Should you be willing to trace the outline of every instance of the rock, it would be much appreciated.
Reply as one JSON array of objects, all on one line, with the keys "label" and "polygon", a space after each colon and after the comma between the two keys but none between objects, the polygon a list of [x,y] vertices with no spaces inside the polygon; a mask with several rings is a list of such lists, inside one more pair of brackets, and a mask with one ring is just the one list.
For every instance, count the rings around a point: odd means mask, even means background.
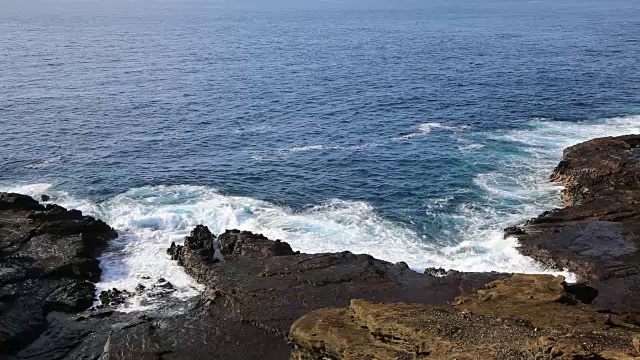
[{"label": "rock", "polygon": [[590,306],[577,302],[568,303],[564,300],[572,296],[565,291],[564,278],[547,275],[515,275],[510,278],[493,282],[486,289],[459,298],[454,306],[437,306],[422,304],[378,304],[361,300],[353,300],[347,308],[318,309],[302,317],[292,325],[289,337],[293,347],[291,359],[428,359],[541,359],[618,358],[604,356],[629,354],[633,349],[629,341],[635,330],[626,327],[616,318],[614,322],[620,325],[613,328],[605,323],[609,315],[600,313]]},{"label": "rock", "polygon": [[185,240],[185,246],[189,247],[192,249],[211,249],[211,242],[215,237],[206,226],[198,225]]},{"label": "rock", "polygon": [[[419,275],[403,263],[392,264],[367,255],[350,253],[304,254],[293,251],[289,244],[246,231],[230,230],[216,236],[206,226],[197,226],[180,246],[173,242],[166,252],[205,288],[201,295],[186,302],[170,296],[175,287],[165,279],[135,290],[142,303],[160,306],[151,313],[125,313],[112,310],[82,311],[91,305],[100,271],[96,258],[116,233],[104,223],[52,204],[45,206],[26,196],[0,193],[0,359],[205,359],[408,359],[624,359],[640,355],[638,335],[640,331],[638,264],[640,231],[637,187],[640,177],[635,174],[639,139],[629,137],[599,140],[569,149],[552,177],[568,186],[564,196],[568,208],[546,212],[524,226],[505,229],[506,236],[515,236],[521,243],[520,251],[549,266],[570,269],[583,281],[568,285],[561,276],[470,273],[431,268]],[[114,289],[101,293],[102,301],[114,307],[135,294]]]},{"label": "rock", "polygon": [[51,197],[45,194],[41,195],[41,201],[43,202],[47,202],[51,200]]},{"label": "rock", "polygon": [[446,276],[447,272],[447,270],[443,268],[438,268],[433,267],[429,268],[426,268],[425,270],[425,274],[427,275],[439,277],[444,276]]},{"label": "rock", "polygon": [[519,227],[514,226],[504,229],[504,237],[505,239],[509,237],[516,236],[525,235],[525,231],[521,228]]},{"label": "rock", "polygon": [[586,282],[598,291],[598,296],[594,298],[594,305],[601,309],[619,312],[638,312],[640,308],[640,296],[631,295],[640,293],[640,206],[640,134],[619,137],[596,139],[566,149],[562,161],[555,169],[551,179],[564,185],[563,198],[566,207],[547,212],[532,220],[522,227],[523,233],[515,234],[521,244],[518,251],[551,268],[568,270],[576,274],[579,280]]},{"label": "rock", "polygon": [[[103,222],[87,216],[78,211],[68,210],[55,205],[43,206],[29,196],[0,192],[0,355],[13,354],[27,348],[42,336],[60,332],[51,327],[50,315],[54,313],[76,313],[90,307],[94,299],[95,288],[92,283],[100,278],[100,269],[96,258],[106,246],[108,241],[116,237],[116,232]],[[71,346],[72,341],[68,339],[59,347]]]},{"label": "rock", "polygon": [[101,292],[99,296],[99,301],[100,299],[101,304],[100,308],[109,307],[117,307],[123,304],[130,298],[134,295],[126,290],[118,290],[117,288],[113,288],[113,289]]},{"label": "rock", "polygon": [[[203,296],[207,312],[216,314],[212,323],[224,323],[224,336],[231,339],[240,339],[246,337],[247,325],[252,327],[255,344],[250,352],[243,352],[242,356],[255,356],[272,351],[275,346],[280,358],[288,358],[289,350],[285,336],[294,320],[313,309],[336,306],[347,306],[352,299],[358,297],[381,302],[407,301],[445,305],[460,295],[471,293],[492,280],[504,278],[507,274],[487,273],[468,274],[448,271],[445,276],[437,277],[414,272],[404,263],[393,264],[376,259],[368,255],[357,255],[349,252],[322,254],[303,254],[293,251],[287,242],[271,240],[259,234],[234,230],[227,231],[216,238],[205,227],[197,227],[183,247],[172,245],[173,252],[187,273],[206,287]],[[210,247],[204,253],[201,247],[212,241],[217,241],[226,261],[213,261]],[[206,321],[204,317],[197,321]]]},{"label": "rock", "polygon": [[163,278],[160,278],[154,286],[154,288],[159,288],[169,290],[174,290],[174,286],[169,282]]}]

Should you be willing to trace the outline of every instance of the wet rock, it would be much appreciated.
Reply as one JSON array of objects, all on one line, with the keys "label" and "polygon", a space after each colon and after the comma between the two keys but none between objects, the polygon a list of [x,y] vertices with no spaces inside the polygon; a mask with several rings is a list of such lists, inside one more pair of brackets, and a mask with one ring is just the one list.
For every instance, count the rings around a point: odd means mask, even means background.
[{"label": "wet rock", "polygon": [[211,242],[215,237],[206,226],[198,225],[185,240],[185,246],[189,247],[192,249],[211,249]]},{"label": "wet rock", "polygon": [[51,197],[48,195],[44,194],[40,196],[42,197],[40,198],[42,202],[47,202],[51,200]]},{"label": "wet rock", "polygon": [[576,274],[580,281],[588,282],[598,293],[593,302],[597,307],[618,312],[637,312],[640,307],[640,296],[622,296],[621,294],[640,294],[640,184],[640,134],[619,137],[595,139],[566,149],[562,161],[555,169],[551,179],[564,185],[563,197],[566,207],[547,212],[534,219],[522,228],[524,233],[517,236],[521,245],[518,250],[550,268],[562,270],[566,269]]},{"label": "wet rock", "polygon": [[[30,346],[46,333],[58,331],[51,328],[50,315],[54,313],[75,313],[89,308],[93,304],[95,288],[91,282],[100,279],[100,270],[96,258],[106,246],[107,242],[117,236],[116,232],[100,220],[85,216],[80,211],[70,211],[55,205],[43,206],[29,196],[0,192],[0,355],[13,354]],[[74,341],[68,339],[67,346]]]},{"label": "wet rock", "polygon": [[525,231],[521,228],[519,227],[514,226],[504,229],[504,237],[505,239],[509,237],[515,236],[516,237],[521,235],[525,235]]},{"label": "wet rock", "polygon": [[438,268],[433,267],[425,269],[425,275],[427,275],[437,277],[442,277],[446,276],[448,272],[447,270],[443,268]]},{"label": "wet rock", "polygon": [[[229,230],[215,238],[225,257],[225,261],[212,261],[211,252],[205,253],[192,241],[185,241],[177,259],[187,273],[206,287],[203,297],[207,311],[216,313],[216,322],[225,322],[224,333],[227,338],[234,339],[244,337],[247,325],[265,332],[254,335],[262,338],[250,352],[244,352],[243,356],[254,356],[271,351],[275,345],[282,359],[288,357],[289,349],[284,336],[295,319],[314,309],[335,306],[347,306],[352,298],[363,298],[383,302],[407,301],[445,305],[457,296],[471,293],[490,281],[508,276],[504,274],[447,272],[446,276],[438,277],[412,272],[405,263],[394,264],[379,260],[367,255],[359,255],[348,252],[323,254],[303,254],[293,251],[286,242],[271,240],[259,234],[243,231]],[[208,232],[200,227],[196,229],[209,241],[213,241]]]},{"label": "wet rock", "polygon": [[154,286],[154,288],[158,288],[168,290],[174,290],[174,286],[164,278],[160,278]]},{"label": "wet rock", "polygon": [[126,290],[118,290],[117,288],[113,288],[113,289],[105,291],[100,292],[99,299],[101,303],[100,308],[109,307],[117,307],[125,303],[127,300],[133,296],[133,294]]}]

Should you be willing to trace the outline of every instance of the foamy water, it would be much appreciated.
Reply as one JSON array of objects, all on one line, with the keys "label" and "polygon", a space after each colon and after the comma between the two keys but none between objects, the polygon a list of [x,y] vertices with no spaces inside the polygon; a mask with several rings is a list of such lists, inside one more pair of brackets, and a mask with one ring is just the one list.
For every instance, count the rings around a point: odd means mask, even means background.
[{"label": "foamy water", "polygon": [[[216,234],[228,229],[249,230],[289,242],[295,250],[310,253],[349,251],[370,254],[377,258],[393,262],[406,261],[412,269],[422,271],[429,266],[466,271],[494,271],[528,273],[559,273],[544,269],[530,259],[519,254],[516,239],[503,239],[502,228],[520,223],[544,211],[559,205],[559,187],[547,182],[549,174],[560,159],[564,148],[594,137],[640,133],[640,116],[630,116],[583,123],[560,123],[541,119],[533,121],[527,129],[488,133],[460,132],[465,147],[461,152],[493,151],[488,144],[517,146],[518,153],[491,154],[503,171],[476,174],[473,183],[476,188],[458,189],[458,193],[479,192],[481,201],[459,204],[454,212],[443,211],[457,194],[447,194],[430,200],[425,212],[426,217],[443,224],[442,232],[435,238],[427,238],[404,224],[388,220],[378,215],[375,208],[368,203],[335,199],[302,210],[298,210],[251,198],[225,195],[212,188],[200,186],[159,186],[135,188],[100,203],[76,197],[49,184],[32,184],[2,188],[3,190],[28,194],[37,197],[46,193],[52,197],[51,201],[102,219],[118,230],[121,235],[100,259],[103,275],[98,287],[98,291],[115,287],[132,291],[139,283],[149,286],[159,278],[168,279],[177,289],[173,296],[186,298],[196,295],[202,289],[166,255],[166,249],[173,240],[179,244],[195,225],[205,224]],[[137,310],[150,307],[139,297],[132,300],[124,310]],[[571,281],[573,275],[561,272]]]}]

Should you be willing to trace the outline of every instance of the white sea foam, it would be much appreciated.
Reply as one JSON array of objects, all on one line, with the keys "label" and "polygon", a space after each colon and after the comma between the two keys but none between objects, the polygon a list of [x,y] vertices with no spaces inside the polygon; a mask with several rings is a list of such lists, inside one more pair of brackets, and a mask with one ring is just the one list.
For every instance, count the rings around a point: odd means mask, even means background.
[{"label": "white sea foam", "polygon": [[[516,145],[517,153],[494,154],[498,171],[477,174],[474,179],[474,183],[483,195],[481,202],[461,204],[453,216],[459,218],[458,232],[460,236],[456,245],[441,250],[448,255],[466,253],[471,256],[462,257],[460,264],[451,263],[451,267],[463,270],[487,270],[487,265],[493,263],[496,269],[523,272],[537,272],[544,270],[530,260],[518,254],[516,250],[518,244],[512,239],[506,241],[502,240],[502,228],[521,223],[525,220],[552,208],[561,206],[559,192],[561,187],[548,181],[548,177],[561,158],[563,149],[569,146],[597,137],[640,133],[640,116],[627,116],[592,122],[560,122],[543,119],[533,120],[527,129],[476,135],[475,143],[483,137],[494,142]],[[573,275],[565,274],[570,279],[574,279]],[[484,254],[480,256],[473,256],[474,253]]]},{"label": "white sea foam", "polygon": [[464,132],[470,130],[472,126],[468,125],[452,126],[436,122],[430,122],[426,123],[423,123],[416,126],[415,131],[392,139],[397,140],[404,140],[411,139],[429,134],[435,130],[446,130],[458,132]]},{"label": "white sea foam", "polygon": [[430,122],[428,123],[424,123],[420,124],[416,127],[416,131],[408,134],[403,135],[395,139],[411,139],[416,137],[425,135],[431,133],[434,129],[445,128],[450,128],[440,123],[434,122]]},{"label": "white sea foam", "polygon": [[317,150],[321,150],[325,149],[325,146],[321,145],[311,145],[307,146],[293,147],[286,150],[286,151],[291,152],[311,151]]},{"label": "white sea foam", "polygon": [[[547,177],[561,157],[562,148],[598,136],[640,133],[640,117],[633,116],[586,123],[561,123],[540,119],[533,121],[528,129],[504,132],[468,134],[470,143],[483,144],[483,140],[514,145],[521,151],[516,154],[503,154],[493,159],[500,162],[497,171],[478,174],[474,180],[475,189],[458,189],[455,194],[446,194],[432,201],[426,211],[427,216],[443,223],[442,234],[436,238],[426,238],[405,225],[380,217],[372,206],[364,202],[332,200],[305,210],[297,211],[267,202],[245,197],[227,196],[211,188],[195,186],[161,186],[136,188],[99,203],[73,197],[46,184],[35,184],[2,189],[37,196],[45,193],[52,196],[52,201],[103,219],[118,230],[121,235],[100,260],[104,271],[98,289],[117,288],[133,290],[138,283],[149,284],[162,276],[179,288],[175,296],[188,297],[198,293],[200,289],[164,252],[172,240],[180,243],[196,224],[206,224],[216,233],[234,228],[262,233],[270,238],[288,241],[294,249],[311,253],[348,251],[370,254],[378,258],[393,262],[406,261],[412,268],[420,271],[427,267],[439,267],[467,271],[494,271],[536,273],[548,272],[530,259],[519,254],[516,239],[502,239],[502,228],[516,224],[558,204],[558,187],[548,183]],[[481,193],[481,202],[462,204],[444,217],[444,208],[451,206],[454,196],[477,191]],[[143,298],[135,298],[125,310],[141,309],[146,306]],[[487,145],[477,151],[493,151]],[[439,126],[425,126],[430,130]],[[563,273],[571,280],[571,274]]]}]

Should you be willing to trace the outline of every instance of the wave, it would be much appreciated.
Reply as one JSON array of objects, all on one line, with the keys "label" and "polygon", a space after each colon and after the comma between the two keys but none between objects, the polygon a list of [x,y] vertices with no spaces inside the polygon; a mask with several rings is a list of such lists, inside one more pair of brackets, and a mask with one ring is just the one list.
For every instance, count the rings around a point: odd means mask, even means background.
[{"label": "wave", "polygon": [[[342,145],[330,146],[318,144],[314,145],[296,146],[284,149],[273,151],[269,154],[253,155],[252,159],[259,161],[275,161],[285,156],[290,153],[294,153],[325,150],[340,151],[350,151],[355,152],[360,151],[386,144],[394,140],[406,140],[431,133],[434,129],[444,129],[459,132],[463,132],[471,129],[471,125],[450,126],[435,122],[423,123],[416,126],[416,131],[408,134],[390,138],[376,142],[367,143],[352,145]],[[464,150],[477,148],[480,145],[471,145],[470,147],[464,148]]]},{"label": "wave", "polygon": [[[545,272],[532,261],[518,254],[514,244],[496,238],[481,244],[461,244],[455,247],[440,248],[406,226],[380,217],[369,203],[334,199],[301,211],[250,198],[224,195],[212,188],[197,186],[161,186],[136,188],[99,203],[75,198],[64,192],[57,191],[48,184],[34,184],[5,190],[29,194],[35,197],[45,193],[51,196],[51,201],[71,208],[75,208],[104,220],[119,231],[120,236],[100,259],[103,272],[101,280],[97,285],[98,291],[115,287],[132,291],[139,283],[149,287],[158,277],[168,279],[178,290],[174,295],[183,299],[197,295],[201,288],[166,255],[166,249],[173,240],[180,244],[196,224],[205,224],[216,234],[228,229],[240,229],[261,233],[270,238],[286,240],[296,250],[308,253],[338,252],[348,250],[357,253],[367,253],[377,258],[393,262],[403,261],[418,272],[433,266],[473,271]],[[147,298],[136,297],[126,305],[123,311],[143,310],[154,305]]]},{"label": "wave", "polygon": [[395,140],[407,140],[426,135],[438,129],[447,130],[458,132],[463,132],[472,129],[470,125],[451,126],[436,122],[430,122],[417,125],[414,132],[413,132],[396,137],[392,138]]},{"label": "wave", "polygon": [[293,147],[285,150],[285,151],[292,152],[308,151],[321,150],[326,149],[326,147],[322,145],[311,145],[309,146]]},{"label": "wave", "polygon": [[494,170],[476,174],[472,181],[475,188],[468,190],[478,196],[476,201],[460,203],[453,211],[440,211],[434,215],[440,222],[448,224],[454,229],[450,232],[443,232],[442,236],[454,236],[457,244],[443,248],[442,252],[448,255],[467,253],[484,253],[484,256],[474,256],[462,257],[464,270],[486,268],[486,263],[505,264],[509,266],[497,266],[498,269],[520,269],[526,272],[536,268],[517,253],[517,243],[514,239],[502,240],[502,228],[522,223],[527,219],[538,216],[543,211],[562,206],[559,193],[562,187],[548,181],[549,176],[562,157],[563,149],[596,137],[617,136],[640,132],[640,116],[626,116],[595,121],[573,122],[561,122],[548,119],[533,119],[525,129],[470,134],[467,140],[470,144],[483,144],[469,159],[469,163],[481,161],[491,165]]},{"label": "wave", "polygon": [[[34,184],[2,189],[38,197],[45,193],[51,196],[51,201],[103,219],[122,234],[100,259],[103,275],[98,286],[99,290],[115,287],[132,291],[138,283],[147,285],[161,276],[176,285],[178,298],[197,295],[201,288],[166,255],[166,249],[172,240],[180,243],[196,224],[206,224],[215,233],[234,228],[262,233],[273,239],[281,239],[290,243],[294,249],[309,253],[349,251],[370,254],[377,258],[393,262],[405,261],[413,269],[421,271],[428,267],[439,267],[464,271],[492,271],[534,273],[549,272],[532,260],[519,254],[516,239],[503,239],[502,228],[521,222],[559,204],[559,187],[547,182],[548,176],[561,157],[564,147],[598,136],[640,133],[640,115],[602,120],[598,122],[567,123],[535,118],[526,129],[482,133],[467,132],[463,135],[467,144],[482,144],[467,158],[492,164],[493,170],[476,174],[470,188],[459,189],[428,201],[425,211],[426,220],[440,226],[436,234],[420,234],[407,225],[378,216],[375,208],[368,203],[335,199],[303,210],[297,210],[253,198],[225,195],[212,188],[200,186],[159,186],[135,188],[101,202],[75,197],[48,184]],[[123,311],[153,307],[145,298],[134,298]],[[462,200],[473,194],[473,201]],[[572,274],[561,273],[572,280]]]}]

